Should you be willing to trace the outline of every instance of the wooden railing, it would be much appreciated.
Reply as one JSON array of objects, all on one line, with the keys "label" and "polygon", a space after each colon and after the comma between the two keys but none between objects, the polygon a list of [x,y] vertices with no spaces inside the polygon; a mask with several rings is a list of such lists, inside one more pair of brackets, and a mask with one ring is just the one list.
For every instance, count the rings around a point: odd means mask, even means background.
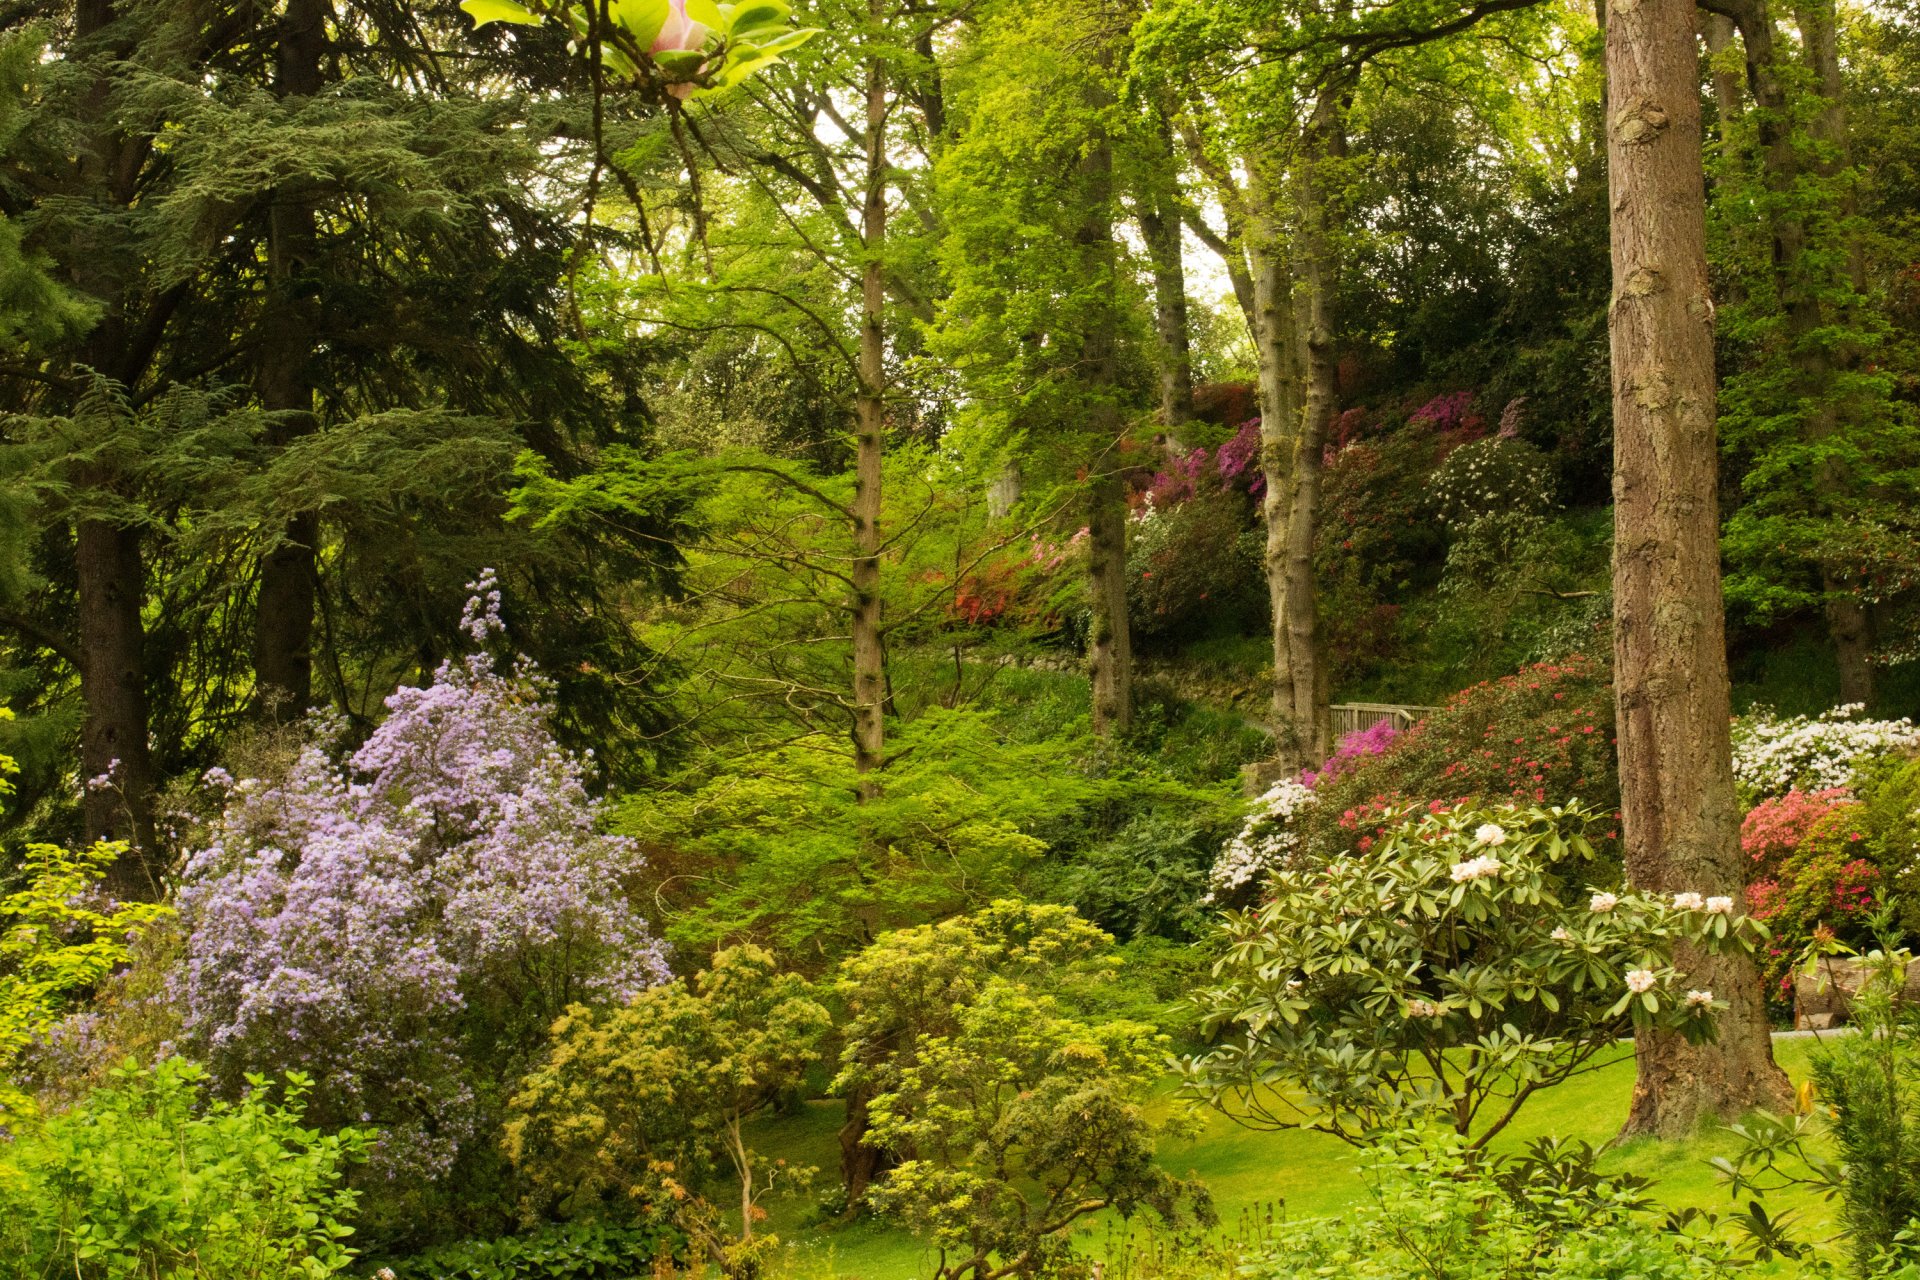
[{"label": "wooden railing", "polygon": [[1425,714],[1436,708],[1426,706],[1368,703],[1348,703],[1331,705],[1333,741],[1337,742],[1349,733],[1367,729],[1384,720],[1393,720],[1397,729],[1404,731]]}]

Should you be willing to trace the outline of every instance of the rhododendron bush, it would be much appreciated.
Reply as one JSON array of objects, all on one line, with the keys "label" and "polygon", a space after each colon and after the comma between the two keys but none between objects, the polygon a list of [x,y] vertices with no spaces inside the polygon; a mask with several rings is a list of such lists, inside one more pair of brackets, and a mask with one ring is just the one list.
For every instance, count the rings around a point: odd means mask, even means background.
[{"label": "rhododendron bush", "polygon": [[1870,721],[1857,718],[1864,708],[1852,704],[1837,707],[1817,717],[1779,717],[1761,708],[1735,721],[1733,731],[1733,765],[1737,785],[1751,802],[1795,790],[1810,791],[1850,786],[1857,769],[1881,757],[1920,746],[1920,732],[1910,720]]},{"label": "rhododendron bush", "polygon": [[177,981],[187,1037],[228,1094],[240,1091],[249,1072],[299,1069],[315,1080],[313,1117],[319,1124],[370,1123],[381,1130],[371,1162],[389,1177],[440,1177],[469,1149],[491,1152],[498,1093],[525,1066],[551,1021],[573,1001],[618,1001],[667,976],[663,952],[618,888],[640,865],[632,843],[597,831],[599,808],[586,791],[583,762],[556,744],[543,685],[523,662],[502,675],[483,647],[501,633],[497,589],[483,576],[463,623],[477,647],[464,661],[443,663],[428,687],[399,689],[386,701],[390,716],[356,751],[337,752],[338,725],[320,723],[284,778],[212,781],[231,793],[208,839],[187,861],[178,901],[188,933],[186,964]]},{"label": "rhododendron bush", "polygon": [[1368,849],[1312,867],[1284,865],[1273,875],[1270,899],[1256,911],[1228,913],[1218,987],[1201,995],[1218,1046],[1185,1064],[1188,1088],[1248,1124],[1324,1130],[1351,1141],[1424,1114],[1480,1144],[1499,1132],[1537,1090],[1617,1059],[1616,1045],[1635,1028],[1662,1027],[1696,1038],[1712,1035],[1712,1011],[1723,1003],[1674,966],[1675,944],[1751,948],[1765,931],[1737,914],[1734,898],[1686,891],[1667,897],[1623,889],[1591,839],[1612,817],[1580,806],[1493,805],[1385,814],[1386,834]]}]

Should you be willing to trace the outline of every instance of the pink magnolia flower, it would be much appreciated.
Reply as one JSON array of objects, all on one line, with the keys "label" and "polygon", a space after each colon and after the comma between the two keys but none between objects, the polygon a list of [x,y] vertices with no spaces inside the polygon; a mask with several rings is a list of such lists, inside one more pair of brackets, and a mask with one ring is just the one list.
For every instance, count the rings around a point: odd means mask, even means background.
[{"label": "pink magnolia flower", "polygon": [[[670,0],[670,11],[666,21],[649,49],[650,54],[699,50],[704,47],[709,30],[705,24],[692,20],[686,13],[686,0]],[[667,85],[667,93],[684,101],[695,92],[698,86],[689,81]]]}]

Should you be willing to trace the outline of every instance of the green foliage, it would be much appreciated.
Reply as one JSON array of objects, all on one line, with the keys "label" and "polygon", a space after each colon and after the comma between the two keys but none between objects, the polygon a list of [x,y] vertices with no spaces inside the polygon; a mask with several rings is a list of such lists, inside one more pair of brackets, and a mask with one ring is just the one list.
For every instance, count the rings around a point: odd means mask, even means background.
[{"label": "green foliage", "polygon": [[[533,1189],[529,1207],[554,1205],[569,1215],[621,1220],[635,1213],[673,1225],[720,1259],[732,1274],[748,1268],[759,1200],[778,1185],[803,1180],[807,1171],[762,1164],[745,1143],[743,1123],[800,1085],[832,1021],[805,981],[779,970],[769,952],[745,945],[720,951],[706,972],[641,992],[628,1006],[603,1013],[576,1005],[554,1025],[551,1054],[522,1083],[504,1134],[507,1152]],[[715,1207],[706,1197],[720,1168],[729,1168],[740,1183],[740,1244],[723,1241]]]},{"label": "green foliage", "polygon": [[1149,1023],[1080,1016],[1072,1008],[1085,998],[1076,981],[1113,962],[1110,940],[1066,911],[1001,903],[976,917],[884,938],[849,965],[844,990],[853,1014],[839,1087],[870,1086],[868,1142],[906,1154],[871,1195],[874,1203],[928,1236],[941,1249],[940,1278],[1055,1275],[1073,1264],[1069,1237],[1074,1222],[1108,1207],[1126,1216],[1150,1208],[1165,1222],[1178,1223],[1192,1213],[1209,1222],[1211,1207],[1201,1187],[1175,1178],[1153,1163],[1154,1140],[1177,1126],[1155,1118],[1147,1103],[1170,1042]]},{"label": "green foliage", "polygon": [[124,844],[99,843],[78,854],[53,845],[29,845],[24,868],[28,881],[24,888],[0,900],[0,1115],[13,1125],[34,1112],[34,1099],[11,1078],[24,1052],[48,1032],[79,998],[85,998],[130,957],[129,942],[138,931],[173,915],[171,907],[153,903],[98,903],[99,884],[107,868],[124,852]]},{"label": "green foliage", "polygon": [[[1866,977],[1852,997],[1849,1010],[1861,1034],[1825,1039],[1813,1057],[1813,1086],[1801,1096],[1813,1106],[1790,1118],[1761,1114],[1732,1129],[1741,1144],[1731,1156],[1713,1160],[1717,1171],[1735,1198],[1755,1196],[1745,1220],[1758,1248],[1792,1258],[1811,1257],[1810,1243],[1787,1214],[1766,1215],[1762,1200],[1789,1189],[1812,1190],[1839,1201],[1843,1241],[1862,1277],[1909,1277],[1920,1267],[1920,1193],[1920,1016],[1906,991],[1912,952],[1893,946],[1893,913],[1887,909],[1876,917],[1877,943],[1861,957]],[[1834,943],[1808,952],[1808,970],[1818,972],[1820,955],[1852,949]]]},{"label": "green foliage", "polygon": [[617,829],[666,850],[655,862],[668,869],[695,859],[709,879],[704,892],[670,927],[671,938],[705,947],[745,933],[808,968],[824,967],[889,929],[978,907],[1013,890],[1046,849],[1032,829],[1097,792],[1097,784],[1074,768],[1069,743],[1007,744],[982,712],[932,709],[896,730],[883,794],[860,805],[853,762],[840,741],[815,735],[747,757],[684,793],[654,792],[630,799],[618,812]]},{"label": "green foliage", "polygon": [[1536,1143],[1523,1157],[1497,1158],[1475,1150],[1454,1133],[1409,1130],[1393,1133],[1368,1150],[1362,1165],[1369,1195],[1357,1212],[1326,1223],[1279,1228],[1274,1245],[1250,1252],[1235,1272],[1252,1280],[1295,1280],[1334,1276],[1364,1280],[1693,1280],[1735,1274],[1730,1251],[1662,1216],[1642,1181],[1599,1175],[1595,1151],[1583,1144]]},{"label": "green foliage", "polygon": [[16,1133],[0,1156],[0,1274],[12,1280],[40,1280],[54,1274],[90,1280],[318,1280],[341,1271],[351,1260],[349,1221],[359,1194],[342,1186],[348,1166],[362,1157],[373,1135],[350,1129],[328,1136],[302,1126],[302,1103],[309,1087],[305,1077],[290,1073],[277,1101],[266,1078],[254,1078],[249,1096],[232,1103],[205,1098],[205,1071],[177,1058],[144,1070],[127,1066],[76,1108]]},{"label": "green foliage", "polygon": [[602,10],[569,0],[532,0],[525,6],[514,0],[462,0],[460,7],[480,26],[495,22],[537,26],[545,16],[556,18],[576,41],[589,48],[596,68],[655,97],[683,100],[699,92],[726,89],[774,63],[819,33],[817,29],[792,29],[790,7],[782,0],[745,0],[741,3],[717,3],[713,0],[623,0]]},{"label": "green foliage", "polygon": [[1682,941],[1748,949],[1765,931],[1733,914],[1732,899],[1679,895],[1671,901],[1622,889],[1584,888],[1598,855],[1586,831],[1603,817],[1580,807],[1493,805],[1384,815],[1385,835],[1321,867],[1283,866],[1273,874],[1265,906],[1225,916],[1226,940],[1214,987],[1201,996],[1218,1046],[1184,1063],[1187,1090],[1258,1127],[1321,1129],[1353,1143],[1419,1114],[1447,1124],[1478,1146],[1500,1131],[1534,1093],[1593,1067],[1632,1029],[1659,1027],[1702,1040],[1712,1036],[1713,992],[1686,991],[1672,951]]},{"label": "green foliage", "polygon": [[683,1232],[663,1221],[634,1226],[614,1225],[596,1219],[545,1224],[519,1235],[456,1242],[392,1261],[384,1268],[398,1280],[634,1280],[685,1260],[687,1240]]},{"label": "green foliage", "polygon": [[1147,508],[1130,522],[1127,572],[1130,615],[1135,636],[1143,640],[1167,642],[1226,625],[1248,630],[1265,623],[1267,605],[1260,561],[1263,537],[1251,529],[1252,517],[1248,500],[1235,491],[1203,493],[1164,510]]}]

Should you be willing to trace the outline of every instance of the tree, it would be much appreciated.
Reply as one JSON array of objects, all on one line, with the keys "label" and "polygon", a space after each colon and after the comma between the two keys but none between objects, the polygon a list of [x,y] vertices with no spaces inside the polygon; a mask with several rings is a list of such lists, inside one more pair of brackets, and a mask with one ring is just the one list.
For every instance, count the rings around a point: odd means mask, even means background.
[{"label": "tree", "polygon": [[[1693,10],[1684,0],[1655,0],[1609,10],[1606,31],[1613,291],[1610,318],[1615,446],[1614,652],[1623,831],[1629,882],[1644,891],[1738,895],[1743,883],[1729,733],[1731,716],[1719,564],[1712,303],[1707,278],[1704,187]],[[1787,1079],[1774,1064],[1759,979],[1751,959],[1734,953],[1710,955],[1687,949],[1677,959],[1694,980],[1728,1000],[1717,1043],[1698,1046],[1667,1030],[1637,1032],[1637,1082],[1626,1131],[1680,1136],[1707,1118],[1785,1102]]]}]

